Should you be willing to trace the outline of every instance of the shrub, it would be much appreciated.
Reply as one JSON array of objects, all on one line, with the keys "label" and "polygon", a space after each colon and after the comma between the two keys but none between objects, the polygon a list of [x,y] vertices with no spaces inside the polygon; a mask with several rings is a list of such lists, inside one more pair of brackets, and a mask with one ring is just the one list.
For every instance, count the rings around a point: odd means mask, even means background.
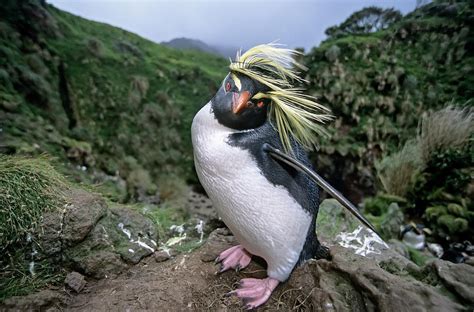
[{"label": "shrub", "polygon": [[129,105],[136,107],[142,100],[142,99],[146,97],[147,92],[149,88],[149,83],[147,78],[146,77],[138,76],[133,76],[130,88],[128,100]]},{"label": "shrub", "polygon": [[103,43],[99,40],[95,38],[89,38],[86,42],[85,44],[89,52],[96,57],[102,57],[104,52],[104,47]]}]

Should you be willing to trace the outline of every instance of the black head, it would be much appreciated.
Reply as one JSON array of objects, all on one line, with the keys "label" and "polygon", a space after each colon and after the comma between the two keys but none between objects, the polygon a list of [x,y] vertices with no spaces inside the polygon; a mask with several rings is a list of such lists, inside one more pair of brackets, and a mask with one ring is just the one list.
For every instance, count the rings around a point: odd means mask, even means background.
[{"label": "black head", "polygon": [[269,91],[268,87],[244,75],[230,73],[224,80],[221,87],[211,101],[212,108],[215,116],[219,123],[227,127],[238,130],[253,129],[262,125],[267,120],[267,111],[270,99],[264,97],[265,92]]}]

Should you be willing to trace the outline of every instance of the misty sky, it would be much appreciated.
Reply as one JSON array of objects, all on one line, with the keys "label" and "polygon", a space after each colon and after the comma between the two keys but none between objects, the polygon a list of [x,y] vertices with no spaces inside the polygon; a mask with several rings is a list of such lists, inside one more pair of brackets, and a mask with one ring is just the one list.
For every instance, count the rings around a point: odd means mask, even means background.
[{"label": "misty sky", "polygon": [[330,26],[341,23],[353,12],[367,6],[374,5],[386,8],[394,7],[405,14],[413,10],[416,5],[416,0],[278,0],[243,0],[235,1],[213,0],[53,0],[47,0],[57,7],[86,18],[107,23],[133,32],[157,42],[166,41],[180,37],[199,39],[211,45],[236,47],[245,49],[257,44],[272,42],[278,39],[280,43],[285,44],[292,48],[303,47],[307,50],[316,45],[325,38],[324,30]]}]

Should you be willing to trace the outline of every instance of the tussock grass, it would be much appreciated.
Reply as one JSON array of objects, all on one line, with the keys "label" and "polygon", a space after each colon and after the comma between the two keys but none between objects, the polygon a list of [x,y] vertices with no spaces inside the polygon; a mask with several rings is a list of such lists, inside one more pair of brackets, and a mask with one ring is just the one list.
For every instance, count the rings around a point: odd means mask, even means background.
[{"label": "tussock grass", "polygon": [[31,274],[28,270],[29,265],[28,260],[26,260],[22,250],[18,250],[13,254],[8,254],[8,260],[2,263],[3,267],[0,273],[0,301],[4,300],[13,296],[21,296],[30,294],[38,289],[43,288],[49,285],[57,285],[64,281],[65,272],[58,267],[51,264],[45,260],[37,262],[35,262],[35,275]]},{"label": "tussock grass", "polygon": [[436,152],[441,150],[454,149],[461,147],[466,143],[474,132],[474,110],[471,108],[460,109],[452,106],[448,106],[444,109],[426,114],[422,119],[418,140],[422,159],[426,164]]},{"label": "tussock grass", "polygon": [[402,150],[394,154],[384,158],[383,160],[375,165],[380,180],[386,192],[390,194],[403,197],[411,188],[414,182],[415,175],[421,170],[423,166],[420,154],[420,148],[416,141],[411,140],[406,143]]},{"label": "tussock grass", "polygon": [[404,145],[403,149],[394,154],[387,156],[380,162],[376,164],[376,168],[378,176],[386,192],[393,195],[404,197],[412,188],[416,175],[421,172],[436,153],[445,150],[461,148],[469,141],[474,132],[474,110],[469,108],[459,108],[450,105],[438,111],[426,113],[422,119],[419,128],[419,134],[417,138],[409,141]]},{"label": "tussock grass", "polygon": [[67,186],[65,179],[51,166],[46,157],[34,158],[4,156],[0,155],[0,245],[2,251],[6,249],[13,244],[20,242],[25,241],[27,233],[31,233],[38,225],[44,211],[56,209],[62,205],[63,201],[63,191]]}]

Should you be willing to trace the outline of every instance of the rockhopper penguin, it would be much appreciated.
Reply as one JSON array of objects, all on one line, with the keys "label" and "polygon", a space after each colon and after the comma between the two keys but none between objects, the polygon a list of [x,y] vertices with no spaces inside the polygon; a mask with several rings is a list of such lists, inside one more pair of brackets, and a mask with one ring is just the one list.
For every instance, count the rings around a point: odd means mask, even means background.
[{"label": "rockhopper penguin", "polygon": [[250,262],[252,255],[257,255],[267,262],[267,279],[241,279],[240,287],[231,293],[243,299],[249,309],[257,307],[265,303],[279,283],[285,281],[296,266],[308,259],[327,257],[327,249],[320,244],[316,236],[315,225],[319,204],[319,193],[317,183],[304,170],[311,171],[311,165],[305,150],[314,146],[318,135],[324,131],[320,124],[330,119],[327,109],[293,87],[293,82],[302,81],[294,69],[303,67],[294,60],[295,51],[271,44],[257,46],[240,55],[230,65],[230,70],[217,93],[195,116],[192,125],[192,138],[196,171],[202,184],[222,219],[235,236],[240,245],[231,248],[221,253],[217,259],[221,264],[221,272],[231,269],[244,269]]}]

